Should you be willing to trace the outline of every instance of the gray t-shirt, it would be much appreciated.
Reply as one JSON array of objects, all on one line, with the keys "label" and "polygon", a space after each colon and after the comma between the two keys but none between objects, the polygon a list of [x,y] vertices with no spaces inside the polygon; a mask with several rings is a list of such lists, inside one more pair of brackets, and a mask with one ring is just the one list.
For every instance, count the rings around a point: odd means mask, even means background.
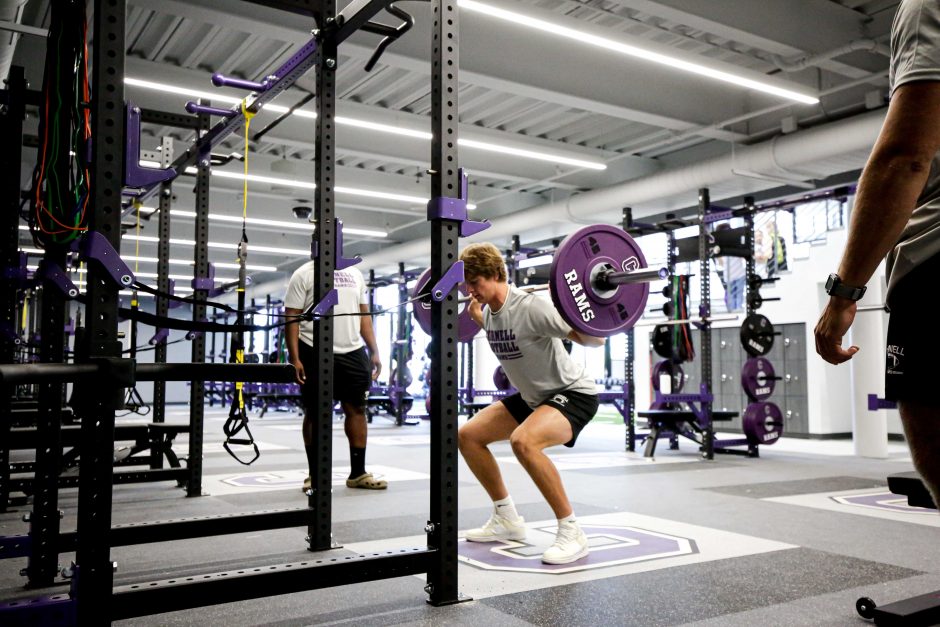
[{"label": "gray t-shirt", "polygon": [[[344,270],[334,270],[333,279],[334,287],[337,291],[338,301],[331,313],[336,314],[351,314],[360,312],[359,304],[369,304],[362,272],[358,268],[350,267]],[[284,301],[285,307],[305,311],[314,304],[314,286],[315,262],[311,260],[303,264],[292,274]],[[353,315],[333,317],[333,354],[346,354],[365,346],[361,335],[361,317]],[[300,322],[299,340],[313,347],[313,320]]]},{"label": "gray t-shirt", "polygon": [[583,367],[575,362],[566,351],[561,341],[572,331],[550,303],[510,285],[505,302],[499,311],[494,312],[485,307],[483,314],[483,325],[489,344],[499,361],[513,386],[517,388],[526,404],[534,408],[554,394],[565,391],[596,394],[594,381],[587,377]]},{"label": "gray t-shirt", "polygon": [[[892,29],[891,42],[892,51],[889,77],[892,93],[903,84],[918,81],[940,81],[940,4],[935,0],[903,0],[899,6]],[[940,152],[932,160],[927,181],[917,201],[917,205],[896,246],[889,254],[887,260],[888,286],[888,304],[893,289],[901,279],[917,266],[940,252]]]}]

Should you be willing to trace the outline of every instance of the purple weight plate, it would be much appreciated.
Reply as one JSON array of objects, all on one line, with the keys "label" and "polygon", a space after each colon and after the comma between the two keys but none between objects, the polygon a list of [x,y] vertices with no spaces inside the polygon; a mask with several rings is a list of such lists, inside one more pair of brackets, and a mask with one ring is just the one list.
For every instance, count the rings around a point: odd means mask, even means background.
[{"label": "purple weight plate", "polygon": [[[458,308],[458,342],[470,342],[480,330],[479,326],[473,321],[469,314],[468,303],[459,303]],[[428,297],[428,302],[416,301],[413,304],[414,315],[421,329],[430,336],[432,332],[431,307],[430,297]],[[430,278],[430,271],[428,267],[419,277],[411,294],[411,298],[415,298],[424,288]],[[462,283],[458,289],[459,296],[468,297],[468,292]]]},{"label": "purple weight plate", "polygon": [[760,357],[748,358],[743,367],[741,379],[742,387],[748,398],[754,401],[765,401],[773,394],[776,382],[774,368],[768,359]]},{"label": "purple weight plate", "polygon": [[757,402],[748,405],[743,416],[743,430],[750,443],[761,445],[773,445],[783,433],[783,416],[778,406],[770,402]]},{"label": "purple weight plate", "polygon": [[509,389],[512,385],[502,366],[497,366],[493,375],[493,382],[496,389],[501,391]]},{"label": "purple weight plate", "polygon": [[633,238],[621,229],[607,225],[592,225],[579,229],[565,238],[555,253],[550,271],[551,298],[563,319],[575,330],[590,336],[603,337],[614,335],[630,329],[644,312],[649,292],[649,283],[642,283],[616,286],[607,293],[600,293],[591,287],[591,276],[607,264],[617,272],[639,270],[647,266],[643,253]]}]

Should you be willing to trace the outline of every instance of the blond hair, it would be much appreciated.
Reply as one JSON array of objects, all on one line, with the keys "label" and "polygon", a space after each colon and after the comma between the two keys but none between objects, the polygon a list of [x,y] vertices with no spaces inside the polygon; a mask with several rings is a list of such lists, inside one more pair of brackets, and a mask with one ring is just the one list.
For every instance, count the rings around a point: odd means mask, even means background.
[{"label": "blond hair", "polygon": [[464,248],[459,257],[464,263],[464,272],[466,280],[473,280],[479,278],[486,278],[493,279],[503,282],[507,282],[507,273],[502,254],[498,248],[490,242],[471,244]]}]

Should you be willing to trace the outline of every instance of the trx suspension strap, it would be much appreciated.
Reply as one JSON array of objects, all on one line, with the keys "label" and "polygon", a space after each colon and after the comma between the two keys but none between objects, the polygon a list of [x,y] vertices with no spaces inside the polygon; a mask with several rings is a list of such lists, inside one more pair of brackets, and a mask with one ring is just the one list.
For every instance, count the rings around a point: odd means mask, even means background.
[{"label": "trx suspension strap", "polygon": [[[251,465],[261,454],[249,428],[244,396],[244,383],[240,381],[235,383],[235,390],[228,418],[223,427],[226,438],[223,444],[226,451],[242,465]],[[250,122],[255,113],[249,111],[242,100],[241,110],[245,118],[245,144],[242,235],[238,247],[238,259],[239,269],[237,293],[237,303],[236,326],[242,326],[245,322],[245,291],[247,279],[246,268],[248,241],[246,229],[247,217],[249,133]],[[230,361],[240,364],[244,364],[244,330],[232,333]],[[254,456],[248,461],[243,461],[232,450],[230,445],[253,446]]]}]

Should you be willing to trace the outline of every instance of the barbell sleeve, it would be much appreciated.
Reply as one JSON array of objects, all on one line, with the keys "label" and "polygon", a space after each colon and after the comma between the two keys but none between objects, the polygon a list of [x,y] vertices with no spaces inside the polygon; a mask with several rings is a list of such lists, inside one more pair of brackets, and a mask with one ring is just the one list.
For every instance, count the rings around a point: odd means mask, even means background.
[{"label": "barbell sleeve", "polygon": [[620,285],[632,284],[648,282],[665,279],[669,276],[669,270],[665,267],[658,268],[647,268],[631,271],[612,271],[599,273],[593,282],[593,287],[601,289],[612,289]]}]

